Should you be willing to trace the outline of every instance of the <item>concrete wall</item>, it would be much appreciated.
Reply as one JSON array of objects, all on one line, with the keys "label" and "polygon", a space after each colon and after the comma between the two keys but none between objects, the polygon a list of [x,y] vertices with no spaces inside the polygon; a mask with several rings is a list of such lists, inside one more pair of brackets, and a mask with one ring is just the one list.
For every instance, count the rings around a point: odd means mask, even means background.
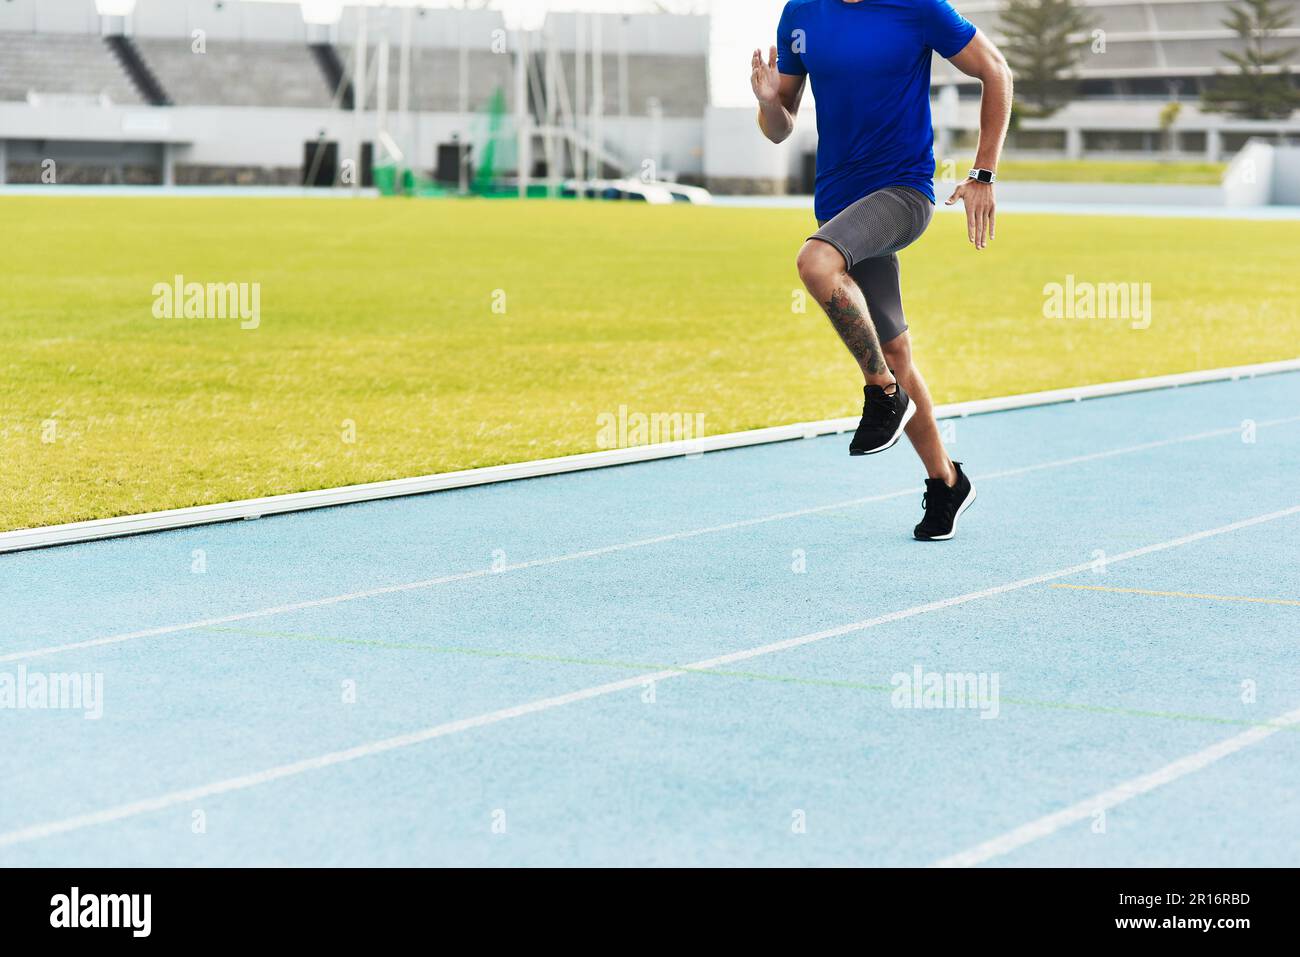
[{"label": "concrete wall", "polygon": [[101,18],[95,8],[94,0],[0,0],[0,30],[99,34]]},{"label": "concrete wall", "polygon": [[1273,190],[1271,201],[1275,204],[1300,205],[1300,147],[1275,148],[1275,164],[1273,180]]},{"label": "concrete wall", "polygon": [[1251,141],[1234,159],[1225,178],[1226,203],[1230,206],[1300,205],[1300,147],[1280,147],[1261,141]]},{"label": "concrete wall", "polygon": [[815,112],[802,109],[794,132],[784,143],[774,144],[765,138],[757,124],[757,106],[753,108],[709,107],[706,112],[704,126],[704,176],[706,186],[721,193],[751,192],[776,195],[787,193],[800,174],[803,154],[816,149]]},{"label": "concrete wall", "polygon": [[137,0],[135,11],[126,21],[126,32],[143,37],[190,37],[195,30],[202,30],[209,40],[272,40],[284,42],[306,42],[307,29],[298,4],[277,4],[218,3],[213,0]]},{"label": "concrete wall", "polygon": [[1252,141],[1236,155],[1229,167],[1224,183],[1226,206],[1241,207],[1266,205],[1272,200],[1273,190],[1275,149],[1270,145],[1259,141]]}]

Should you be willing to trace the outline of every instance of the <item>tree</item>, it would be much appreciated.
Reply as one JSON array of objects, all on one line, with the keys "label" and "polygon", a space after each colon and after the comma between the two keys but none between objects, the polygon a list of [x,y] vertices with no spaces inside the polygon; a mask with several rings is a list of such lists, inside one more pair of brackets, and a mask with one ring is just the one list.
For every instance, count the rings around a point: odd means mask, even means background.
[{"label": "tree", "polygon": [[1084,56],[1086,41],[1078,37],[1095,25],[1087,13],[1071,0],[1008,0],[1000,15],[1004,39],[1002,50],[1014,73],[1016,93],[1023,101],[1017,104],[1017,112],[1027,117],[1048,117],[1069,102],[1075,91],[1075,80],[1071,73]]},{"label": "tree", "polygon": [[1236,33],[1245,43],[1245,51],[1220,50],[1223,57],[1238,66],[1237,73],[1216,73],[1216,81],[1202,96],[1202,108],[1210,112],[1220,112],[1247,119],[1285,119],[1300,106],[1300,90],[1293,85],[1288,62],[1300,47],[1278,49],[1268,42],[1293,23],[1285,0],[1241,0],[1221,23]]},{"label": "tree", "polygon": [[1174,131],[1174,127],[1182,111],[1182,104],[1176,100],[1168,103],[1162,108],[1159,114],[1159,122],[1165,149],[1171,153],[1176,151],[1177,143]]}]

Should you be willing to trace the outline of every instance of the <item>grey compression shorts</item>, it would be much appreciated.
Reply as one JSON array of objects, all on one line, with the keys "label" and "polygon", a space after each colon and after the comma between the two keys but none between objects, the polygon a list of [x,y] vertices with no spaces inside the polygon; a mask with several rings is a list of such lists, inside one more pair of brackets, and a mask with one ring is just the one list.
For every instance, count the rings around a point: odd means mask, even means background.
[{"label": "grey compression shorts", "polygon": [[934,212],[933,203],[923,194],[913,188],[900,186],[878,190],[849,206],[829,221],[819,221],[819,231],[810,238],[830,243],[843,255],[851,275],[862,291],[882,345],[902,334],[907,328],[901,301],[900,274],[897,253],[920,237],[929,224]]}]

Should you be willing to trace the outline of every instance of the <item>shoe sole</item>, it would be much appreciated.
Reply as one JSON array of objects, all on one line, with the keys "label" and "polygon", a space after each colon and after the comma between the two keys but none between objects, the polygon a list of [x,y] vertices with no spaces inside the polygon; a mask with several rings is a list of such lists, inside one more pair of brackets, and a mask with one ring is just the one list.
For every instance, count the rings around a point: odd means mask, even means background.
[{"label": "shoe sole", "polygon": [[914,534],[915,539],[921,541],[943,541],[950,540],[955,536],[957,528],[958,521],[964,512],[973,504],[977,497],[975,489],[972,483],[970,493],[959,508],[954,517],[953,526],[949,533],[938,536],[924,537]]},{"label": "shoe sole", "polygon": [[850,449],[850,456],[860,456],[874,454],[885,451],[893,447],[900,439],[907,425],[915,415],[916,407],[914,401],[909,401],[907,409],[904,413],[899,425],[892,437],[884,444],[874,449],[868,450],[858,450]]}]

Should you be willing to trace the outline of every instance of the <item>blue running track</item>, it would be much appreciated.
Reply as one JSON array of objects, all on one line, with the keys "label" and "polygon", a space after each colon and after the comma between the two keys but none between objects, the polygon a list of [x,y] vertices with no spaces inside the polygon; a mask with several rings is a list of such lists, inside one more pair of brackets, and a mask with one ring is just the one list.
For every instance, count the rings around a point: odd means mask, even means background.
[{"label": "blue running track", "polygon": [[[980,493],[952,543],[913,542],[922,489],[910,450],[851,460],[841,435],[239,522],[0,556],[0,777],[0,865],[832,865],[1300,865],[1300,374],[1292,373],[957,419],[951,439]],[[29,693],[78,675],[103,697],[76,707],[44,708]],[[941,684],[933,697],[902,700],[901,681],[918,673]]]}]

